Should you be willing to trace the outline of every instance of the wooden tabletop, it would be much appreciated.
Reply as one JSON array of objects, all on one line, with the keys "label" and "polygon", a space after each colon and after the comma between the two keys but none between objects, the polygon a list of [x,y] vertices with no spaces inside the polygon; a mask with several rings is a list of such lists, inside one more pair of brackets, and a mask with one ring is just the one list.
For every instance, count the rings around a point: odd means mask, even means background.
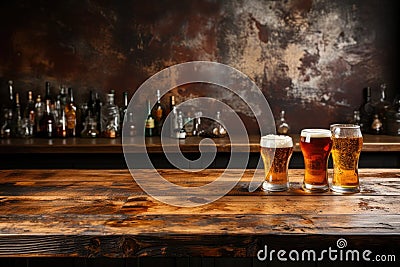
[{"label": "wooden tabletop", "polygon": [[[63,139],[57,138],[51,139],[31,138],[27,139],[17,138],[11,139],[0,139],[0,153],[93,153],[123,153],[121,138],[112,139],[100,138],[91,139],[85,138],[71,138]],[[364,135],[363,152],[400,152],[400,136],[374,135]],[[245,139],[234,142],[239,149],[235,151],[241,151],[259,152],[259,148],[260,136],[254,135],[248,137],[248,146]],[[199,137],[188,137],[185,139],[177,141],[182,152],[193,153],[199,152],[199,145],[203,138]],[[205,147],[209,146],[216,147],[218,152],[231,152],[232,145],[228,137],[223,138],[212,138],[213,144],[206,144]],[[161,142],[160,137],[151,137],[146,139],[146,148],[149,153],[163,153],[163,148]],[[136,138],[127,139],[125,148],[127,152],[136,152],[139,145]],[[294,139],[294,152],[300,152],[299,141],[299,135],[290,135]]]},{"label": "wooden tabletop", "polygon": [[[329,192],[313,194],[303,192],[300,188],[303,170],[290,169],[291,190],[287,192],[267,193],[262,191],[248,192],[247,188],[254,170],[246,170],[237,185],[225,196],[210,204],[191,208],[180,208],[161,203],[144,193],[133,179],[128,170],[70,170],[0,170],[0,256],[27,257],[47,256],[58,257],[97,257],[176,256],[215,256],[256,257],[258,252],[267,246],[271,249],[293,250],[338,248],[337,242],[341,238],[345,240],[349,249],[366,250],[400,256],[400,171],[396,169],[360,169],[361,193],[342,195]],[[197,186],[206,184],[214,180],[223,170],[205,170],[199,173],[185,173],[179,170],[158,170],[167,180],[183,186]],[[238,179],[239,170],[232,170],[229,174],[232,179]],[[141,175],[146,176],[149,170],[137,170]]]}]

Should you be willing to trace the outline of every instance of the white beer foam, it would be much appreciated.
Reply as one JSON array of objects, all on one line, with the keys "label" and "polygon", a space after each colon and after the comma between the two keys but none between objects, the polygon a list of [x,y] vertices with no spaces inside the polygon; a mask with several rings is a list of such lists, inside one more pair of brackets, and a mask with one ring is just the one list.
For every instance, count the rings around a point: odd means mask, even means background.
[{"label": "white beer foam", "polygon": [[260,146],[263,147],[276,148],[280,148],[293,147],[293,142],[291,137],[289,136],[281,135],[277,135],[269,134],[271,135],[262,136],[260,142]]},{"label": "white beer foam", "polygon": [[301,131],[301,135],[302,137],[313,138],[318,138],[331,137],[331,131],[326,129],[304,129]]}]

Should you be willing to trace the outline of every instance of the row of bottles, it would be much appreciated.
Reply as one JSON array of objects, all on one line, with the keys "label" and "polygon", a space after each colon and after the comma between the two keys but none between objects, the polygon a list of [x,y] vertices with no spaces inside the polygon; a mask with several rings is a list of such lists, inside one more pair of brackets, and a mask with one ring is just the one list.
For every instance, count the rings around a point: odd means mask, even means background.
[{"label": "row of bottles", "polygon": [[[2,110],[3,117],[0,130],[0,138],[21,137],[41,137],[50,138],[59,137],[63,138],[80,136],[93,138],[102,136],[105,137],[114,138],[119,135],[122,127],[123,118],[125,117],[128,104],[128,96],[127,92],[123,92],[124,104],[120,109],[114,102],[115,93],[112,89],[107,96],[107,103],[102,103],[98,94],[93,95],[93,91],[90,91],[88,101],[78,107],[74,100],[73,88],[60,87],[59,92],[54,98],[50,92],[50,83],[45,81],[45,93],[43,98],[39,94],[34,98],[32,91],[28,91],[26,107],[22,113],[20,101],[20,94],[14,91],[13,82],[9,80],[8,87],[9,97]],[[129,121],[133,122],[133,114],[129,114]]]},{"label": "row of bottles", "polygon": [[[156,95],[157,100],[156,104],[151,108],[150,101],[147,102],[148,114],[145,123],[145,137],[160,136],[164,127],[165,127],[165,131],[169,137],[180,139],[184,139],[187,136],[225,137],[227,133],[224,127],[217,121],[221,121],[221,112],[217,110],[216,116],[216,120],[211,120],[202,118],[202,112],[200,111],[196,112],[193,118],[190,113],[184,115],[182,111],[177,109],[176,105],[175,96],[170,96],[168,108],[165,107],[161,102],[160,92],[158,89]],[[169,126],[165,124],[165,119],[169,114],[171,117]]]},{"label": "row of bottles", "polygon": [[359,124],[363,133],[373,134],[377,134],[400,135],[400,99],[392,104],[386,98],[386,85],[382,84],[380,87],[380,97],[378,101],[373,102],[371,98],[371,88],[367,87],[363,89],[363,102],[358,109],[354,111],[353,118],[353,123]]},{"label": "row of bottles", "polygon": [[[111,90],[106,96],[106,101],[102,104],[99,94],[89,91],[88,101],[78,106],[75,101],[73,88],[60,87],[57,95],[52,97],[49,82],[45,82],[44,97],[38,94],[35,98],[32,91],[28,91],[26,107],[21,112],[20,94],[14,90],[13,82],[9,81],[8,85],[9,97],[8,102],[3,107],[3,119],[1,123],[0,138],[19,137],[38,137],[51,138],[58,137],[63,138],[79,136],[93,138],[100,137],[113,138],[120,137],[124,120],[127,125],[127,135],[134,136],[138,134],[148,136],[160,136],[163,126],[170,137],[182,139],[192,135],[197,136],[220,137],[226,136],[226,130],[218,123],[201,117],[201,111],[194,114],[198,117],[194,119],[190,113],[186,114],[176,108],[175,96],[170,96],[168,108],[161,101],[160,91],[158,89],[155,96],[157,100],[152,108],[148,100],[148,114],[143,132],[137,132],[135,125],[136,121],[131,111],[127,115],[128,101],[128,93],[123,91],[123,105],[119,108],[115,102],[115,91]],[[164,125],[164,120],[171,113],[171,125]],[[219,110],[216,115],[217,121],[222,119]]]}]

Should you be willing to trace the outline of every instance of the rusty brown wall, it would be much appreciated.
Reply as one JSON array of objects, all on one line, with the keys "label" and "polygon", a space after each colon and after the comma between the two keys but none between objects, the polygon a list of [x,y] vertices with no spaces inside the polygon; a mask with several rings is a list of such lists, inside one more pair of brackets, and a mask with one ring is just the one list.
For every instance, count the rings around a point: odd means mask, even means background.
[{"label": "rusty brown wall", "polygon": [[[194,60],[209,60],[227,64],[238,69],[255,81],[269,101],[274,114],[278,114],[281,109],[285,109],[294,134],[304,127],[326,127],[332,122],[342,121],[351,116],[352,112],[361,102],[361,89],[371,85],[376,100],[379,83],[388,83],[388,98],[393,99],[398,92],[398,25],[396,1],[370,0],[297,0],[281,1],[249,0],[217,1],[209,0],[189,1],[157,0],[135,1],[74,0],[60,1],[2,1],[0,13],[0,97],[3,102],[7,94],[6,84],[9,79],[14,80],[15,88],[25,96],[25,92],[30,89],[36,94],[43,94],[45,81],[50,81],[54,95],[61,83],[74,88],[79,102],[85,101],[90,89],[103,93],[113,89],[117,92],[117,104],[122,102],[122,92],[128,89],[130,97],[139,85],[149,77],[164,68],[179,63]],[[251,133],[257,128],[250,111],[238,98],[217,88],[203,88],[199,84],[176,89],[172,92],[178,96],[178,101],[201,95],[215,97],[229,104],[242,115]]]}]

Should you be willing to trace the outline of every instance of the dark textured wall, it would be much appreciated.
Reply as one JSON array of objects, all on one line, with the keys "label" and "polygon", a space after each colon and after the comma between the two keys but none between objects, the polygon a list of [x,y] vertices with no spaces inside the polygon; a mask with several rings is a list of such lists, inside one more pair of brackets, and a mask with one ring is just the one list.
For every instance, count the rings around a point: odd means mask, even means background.
[{"label": "dark textured wall", "polygon": [[[152,75],[166,67],[191,60],[209,60],[227,64],[238,69],[255,81],[269,101],[274,114],[278,115],[280,109],[285,109],[294,134],[304,127],[328,127],[329,123],[346,120],[361,102],[363,87],[371,86],[376,100],[379,90],[379,84],[385,82],[388,86],[388,98],[393,99],[398,92],[397,65],[399,57],[398,47],[398,14],[395,1],[385,0],[308,0],[274,1],[252,0],[200,1],[114,1],[92,0],[37,1],[19,0],[0,3],[0,62],[1,102],[7,97],[6,82],[13,79],[16,90],[22,93],[24,102],[27,89],[43,95],[45,80],[51,81],[53,93],[57,93],[60,83],[74,88],[79,102],[86,100],[89,90],[93,89],[103,94],[112,89],[116,90],[118,105],[122,100],[122,92],[128,89],[130,97],[139,85]],[[250,131],[254,132],[257,127],[247,106],[236,97],[219,88],[195,84],[174,90],[179,102],[192,97],[205,95],[217,98],[227,103],[240,113]]]}]

